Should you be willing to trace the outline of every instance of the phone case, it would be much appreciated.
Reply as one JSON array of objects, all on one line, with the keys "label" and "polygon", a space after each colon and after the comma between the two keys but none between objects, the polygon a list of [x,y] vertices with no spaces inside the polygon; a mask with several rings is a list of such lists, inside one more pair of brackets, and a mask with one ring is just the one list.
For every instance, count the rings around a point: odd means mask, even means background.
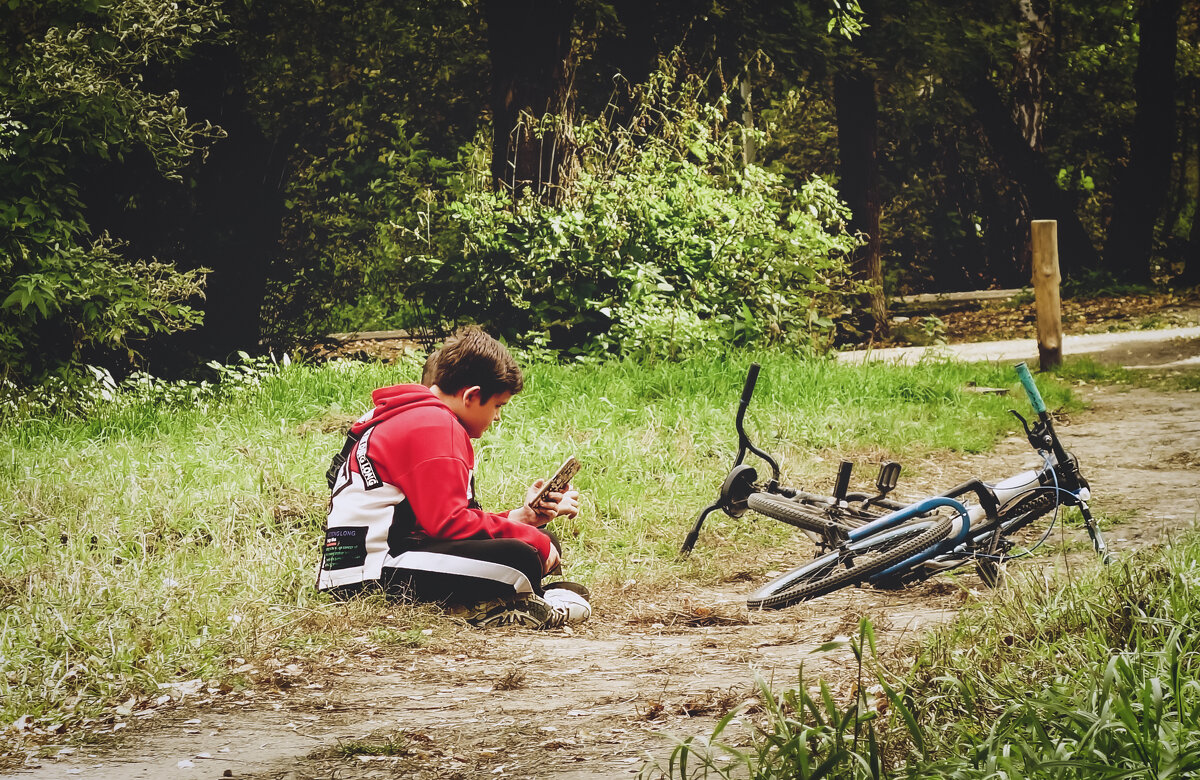
[{"label": "phone case", "polygon": [[540,491],[537,497],[531,502],[531,506],[538,504],[551,492],[563,492],[569,484],[571,480],[582,466],[575,457],[571,456],[562,464],[556,472],[546,483]]}]

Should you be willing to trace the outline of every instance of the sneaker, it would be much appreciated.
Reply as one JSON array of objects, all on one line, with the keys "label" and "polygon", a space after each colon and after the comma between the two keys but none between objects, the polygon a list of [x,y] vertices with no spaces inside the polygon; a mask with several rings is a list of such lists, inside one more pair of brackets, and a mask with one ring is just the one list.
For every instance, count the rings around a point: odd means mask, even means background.
[{"label": "sneaker", "polygon": [[572,625],[580,623],[588,619],[591,614],[591,609],[588,599],[583,595],[560,584],[558,587],[546,587],[542,600],[550,606],[552,612],[544,627],[552,628],[564,625]]},{"label": "sneaker", "polygon": [[560,588],[572,591],[580,595],[586,600],[590,601],[590,591],[584,585],[568,581],[562,580],[557,582],[543,583],[542,588],[546,591],[553,589]]},{"label": "sneaker", "polygon": [[450,608],[449,613],[481,628],[507,626],[519,626],[532,629],[553,628],[580,623],[590,618],[591,608],[587,599],[575,591],[561,587],[546,589],[544,597],[532,595],[513,600],[496,600]]},{"label": "sneaker", "polygon": [[539,597],[533,595],[518,599],[499,599],[454,607],[449,613],[481,628],[507,626],[518,626],[537,629],[544,626],[553,618],[553,610],[548,603]]}]

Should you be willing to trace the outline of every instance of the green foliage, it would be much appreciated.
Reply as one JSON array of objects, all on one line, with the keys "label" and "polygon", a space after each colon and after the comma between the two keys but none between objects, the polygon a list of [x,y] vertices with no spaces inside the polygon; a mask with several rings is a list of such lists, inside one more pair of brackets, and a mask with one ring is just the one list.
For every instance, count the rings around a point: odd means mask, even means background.
[{"label": "green foliage", "polygon": [[[1015,588],[960,614],[955,623],[932,634],[913,667],[898,675],[876,662],[869,667],[871,680],[864,680],[862,650],[871,646],[868,623],[861,623],[859,640],[851,645],[860,664],[854,700],[837,704],[823,684],[817,697],[802,685],[778,694],[760,682],[762,713],[755,718],[747,706],[724,717],[708,738],[686,737],[672,754],[667,774],[673,778],[714,777],[779,778],[787,777],[912,778],[1075,780],[1131,778],[1187,778],[1200,771],[1200,607],[1197,567],[1200,537],[1193,533],[1164,548],[1142,550],[1118,565],[1094,568],[1062,587],[1047,588],[1044,581],[1020,580]],[[889,715],[886,724],[878,715],[885,698]],[[740,722],[746,735],[731,733],[734,722]],[[750,752],[734,746],[749,743]]]},{"label": "green foliage", "polygon": [[121,244],[88,226],[76,179],[85,165],[135,153],[148,155],[165,177],[180,178],[180,166],[220,131],[207,124],[191,124],[175,92],[154,93],[143,88],[144,73],[151,63],[165,63],[184,55],[190,47],[211,37],[222,18],[214,6],[201,2],[158,4],[121,0],[110,4],[28,3],[9,8],[10,17],[0,30],[0,49],[7,64],[0,85],[0,280],[0,357],[10,377],[23,381],[35,380],[60,366],[78,363],[85,348],[128,349],[133,340],[154,333],[185,329],[199,322],[199,313],[185,303],[197,295],[203,272],[177,273],[169,263],[127,260],[119,255]]},{"label": "green foliage", "polygon": [[89,246],[57,246],[41,258],[36,271],[16,275],[7,297],[0,301],[0,359],[14,379],[26,379],[30,375],[13,365],[19,356],[26,356],[27,364],[51,369],[55,363],[43,359],[39,352],[49,352],[56,361],[79,364],[84,349],[122,347],[132,352],[131,342],[154,334],[184,330],[200,323],[201,313],[186,303],[201,295],[204,269],[181,272],[167,264],[155,261],[127,261],[115,251],[120,246],[103,235]]},{"label": "green foliage", "polygon": [[368,330],[411,326],[412,307],[408,305],[403,267],[405,256],[428,248],[441,237],[431,235],[435,203],[447,186],[452,163],[433,154],[420,134],[412,133],[406,123],[396,119],[391,125],[373,130],[360,125],[347,131],[346,141],[335,144],[326,155],[301,165],[290,185],[285,230],[290,251],[276,266],[267,299],[266,335],[272,343],[288,344],[338,331]]},{"label": "green foliage", "polygon": [[[332,604],[313,591],[314,556],[328,500],[324,469],[342,443],[344,426],[368,408],[374,387],[418,379],[422,361],[414,356],[397,365],[338,362],[315,366],[249,360],[214,368],[214,382],[178,383],[137,376],[117,383],[99,373],[87,408],[67,410],[52,396],[0,407],[0,530],[0,722],[11,723],[28,714],[35,729],[79,722],[133,700],[139,709],[172,681],[237,679],[233,659],[327,657],[329,648],[361,636],[399,652],[437,617],[393,603]],[[589,365],[542,363],[527,366],[527,386],[478,446],[480,501],[492,510],[518,505],[528,484],[556,467],[570,448],[585,465],[577,480],[583,495],[583,515],[560,526],[571,577],[604,590],[635,578],[642,588],[685,577],[710,584],[733,571],[763,571],[782,563],[781,527],[714,516],[700,542],[712,553],[679,563],[675,553],[699,506],[713,497],[737,447],[732,419],[747,364],[754,358],[764,365],[749,423],[799,485],[832,475],[814,456],[826,448],[917,457],[947,445],[979,450],[1014,429],[1006,398],[962,392],[968,381],[994,386],[1012,377],[991,365],[850,366],[771,353],[731,355],[646,366],[628,361]],[[1043,383],[1048,404],[1062,404],[1063,388]]]},{"label": "green foliage", "polygon": [[578,169],[571,183],[552,202],[527,191],[516,196],[472,189],[449,204],[450,228],[461,243],[452,255],[409,257],[410,273],[421,278],[412,292],[446,319],[481,321],[510,337],[585,354],[667,357],[710,345],[782,344],[811,348],[827,342],[845,297],[861,288],[850,280],[844,256],[855,243],[845,231],[847,212],[830,186],[816,177],[794,190],[778,175],[739,162],[741,131],[725,119],[725,102],[704,103],[699,82],[667,71],[657,74],[639,92],[631,120],[617,124],[610,115],[572,127]]},{"label": "green foliage", "polygon": [[1101,269],[1093,269],[1081,272],[1065,280],[1062,285],[1062,296],[1068,298],[1085,299],[1095,297],[1109,297],[1125,295],[1145,295],[1154,292],[1148,286],[1119,281],[1111,272]]},{"label": "green foliage", "polygon": [[[814,694],[805,684],[802,668],[798,686],[776,694],[765,679],[757,678],[758,695],[740,708],[722,717],[708,739],[686,738],[671,753],[665,773],[657,765],[644,768],[639,777],[668,777],[674,779],[746,777],[752,780],[818,780],[829,776],[854,780],[879,780],[887,776],[877,736],[879,713],[865,686],[868,650],[874,654],[874,632],[867,618],[860,619],[858,636],[849,642],[832,641],[814,652],[830,652],[848,643],[856,661],[856,698],[848,704],[838,703],[829,685],[822,679]],[[717,740],[733,724],[748,726],[749,751]]]},{"label": "green foliage", "polygon": [[[456,185],[451,174],[462,169],[455,157],[475,134],[487,83],[487,63],[479,5],[443,0],[404,5],[337,0],[315,4],[304,0],[257,3],[239,13],[237,45],[242,54],[257,119],[275,137],[298,140],[290,151],[279,256],[272,267],[263,312],[264,334],[270,343],[284,347],[336,331],[409,327],[414,313],[405,296],[404,258],[417,253],[442,252],[430,246],[432,224],[440,218],[447,191]],[[254,30],[271,29],[271,36],[256,35]]]},{"label": "green foliage", "polygon": [[1200,593],[1195,587],[1197,539],[1193,534],[1165,548],[1140,551],[1122,564],[1091,572],[1069,588],[1048,589],[1031,582],[979,613],[966,615],[957,626],[935,636],[918,665],[906,697],[930,736],[929,761],[922,766],[924,774],[958,778],[1011,777],[1054,778],[1191,777],[1200,765],[1200,671],[1195,664]]}]

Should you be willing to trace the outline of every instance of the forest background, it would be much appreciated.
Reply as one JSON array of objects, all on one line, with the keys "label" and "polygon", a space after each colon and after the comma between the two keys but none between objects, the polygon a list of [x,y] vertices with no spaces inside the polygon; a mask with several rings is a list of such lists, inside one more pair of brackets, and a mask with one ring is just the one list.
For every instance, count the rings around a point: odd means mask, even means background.
[{"label": "forest background", "polygon": [[259,0],[6,0],[0,14],[0,380],[9,391],[101,373],[119,378],[144,370],[176,375],[239,351],[289,350],[335,331],[404,327],[424,333],[476,321],[524,348],[589,359],[611,356],[662,357],[730,345],[820,351],[835,343],[887,336],[889,294],[1023,285],[1029,278],[1028,221],[1058,219],[1064,276],[1076,288],[1121,284],[1189,286],[1200,280],[1200,5],[1192,0],[903,0],[429,0],[422,2]]}]

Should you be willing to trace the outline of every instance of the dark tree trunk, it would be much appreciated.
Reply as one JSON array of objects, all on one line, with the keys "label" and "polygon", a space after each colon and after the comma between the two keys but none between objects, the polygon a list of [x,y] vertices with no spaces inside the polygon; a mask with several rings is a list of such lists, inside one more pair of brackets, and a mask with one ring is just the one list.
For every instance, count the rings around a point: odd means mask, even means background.
[{"label": "dark tree trunk", "polygon": [[1200,285],[1200,203],[1193,214],[1188,237],[1184,245],[1183,268],[1180,277],[1176,280],[1176,284],[1182,287],[1192,287]]},{"label": "dark tree trunk", "polygon": [[1042,151],[1042,143],[1044,119],[1044,88],[1046,67],[1049,54],[1049,9],[1047,0],[1017,0],[1022,25],[1017,56],[1018,69],[1015,90],[1015,115],[1022,134],[1031,149]]},{"label": "dark tree trunk", "polygon": [[856,275],[871,282],[876,287],[863,303],[869,317],[866,325],[875,336],[886,336],[888,332],[887,304],[882,285],[879,176],[877,152],[877,129],[878,115],[875,75],[853,63],[834,76],[834,101],[838,130],[840,194],[851,210],[850,231],[862,235],[866,243],[854,251],[853,264]]},{"label": "dark tree trunk", "polygon": [[1134,122],[1130,140],[1130,158],[1118,178],[1104,252],[1104,267],[1118,277],[1133,282],[1149,282],[1155,223],[1162,209],[1169,185],[1175,134],[1175,63],[1181,0],[1143,0],[1138,11],[1139,31],[1138,61],[1134,74],[1136,105]]},{"label": "dark tree trunk", "polygon": [[1018,185],[1028,205],[1028,212],[1033,219],[1057,219],[1062,272],[1066,276],[1076,270],[1099,267],[1100,257],[1067,195],[1058,187],[1053,174],[1042,153],[1031,148],[1017,123],[1013,120],[1013,114],[985,72],[966,74],[963,84],[963,92],[983,130],[999,168]]},{"label": "dark tree trunk", "polygon": [[[1044,104],[1044,88],[1047,60],[1049,53],[1049,9],[1046,0],[1016,0],[1021,26],[1017,59],[1017,80],[1014,92],[1014,118],[1027,145],[1034,152],[1040,154],[1043,150]],[[1031,220],[1038,217],[1030,213],[1029,200],[1021,200],[1017,205],[1016,236],[1027,237],[1031,235]],[[1032,249],[1028,238],[1017,242],[1016,266],[1027,279],[1032,270]]]},{"label": "dark tree trunk", "polygon": [[[570,83],[571,30],[576,8],[575,0],[486,0],[484,6],[492,71],[491,107],[493,119],[492,172],[494,186],[499,190],[517,191],[528,186],[543,197],[554,199],[571,177],[568,168],[572,153],[569,130],[572,112]],[[547,114],[557,117],[553,126],[539,133],[529,126],[530,121],[537,123]]]},{"label": "dark tree trunk", "polygon": [[242,76],[243,69],[234,46],[215,48],[192,60],[181,80],[183,98],[198,117],[208,118],[224,128],[229,136],[213,145],[207,160],[197,173],[194,193],[195,205],[188,231],[191,245],[186,249],[192,264],[212,269],[207,282],[204,326],[191,338],[199,354],[225,358],[239,350],[257,351],[262,330],[261,311],[270,266],[278,248],[284,214],[284,175],[288,154],[288,144],[266,137],[252,114]]},{"label": "dark tree trunk", "polygon": [[[1180,276],[1175,280],[1176,285],[1183,287],[1194,287],[1200,285],[1200,124],[1194,128],[1194,143],[1196,151],[1195,167],[1196,175],[1195,182],[1188,195],[1193,199],[1194,207],[1187,236],[1180,242],[1182,247],[1180,259],[1183,266]],[[1196,94],[1194,85],[1189,97],[1194,99]]]}]

